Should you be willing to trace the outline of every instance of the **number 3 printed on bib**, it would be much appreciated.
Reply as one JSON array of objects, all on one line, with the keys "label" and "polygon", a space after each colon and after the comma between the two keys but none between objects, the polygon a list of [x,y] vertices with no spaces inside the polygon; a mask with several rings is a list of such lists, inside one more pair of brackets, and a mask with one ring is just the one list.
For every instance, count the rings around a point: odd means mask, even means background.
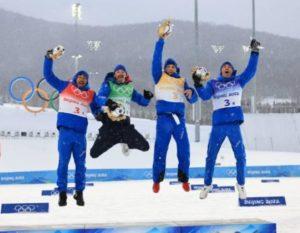
[{"label": "number 3 printed on bib", "polygon": [[242,90],[243,89],[239,86],[241,85],[236,85],[229,88],[226,88],[219,90],[214,94],[213,99],[213,109],[216,110],[224,108],[227,108],[241,106]]}]

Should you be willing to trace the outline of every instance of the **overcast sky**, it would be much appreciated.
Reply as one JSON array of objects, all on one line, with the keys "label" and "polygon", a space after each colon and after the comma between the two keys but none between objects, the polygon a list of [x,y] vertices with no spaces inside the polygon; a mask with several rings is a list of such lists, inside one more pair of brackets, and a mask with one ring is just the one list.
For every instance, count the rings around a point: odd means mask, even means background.
[{"label": "overcast sky", "polygon": [[[80,24],[108,26],[108,25],[151,22],[160,20],[169,17],[175,19],[187,20],[192,21],[194,17],[194,0],[80,0],[4,0],[0,0],[0,7],[7,10],[17,12],[26,15],[47,20],[68,23],[74,23],[71,14],[71,4],[78,2],[82,4],[83,18]],[[256,0],[256,10],[257,30],[269,32],[280,35],[292,37],[300,39],[300,0]],[[198,0],[199,4],[199,20],[219,24],[228,24],[245,28],[251,28],[252,24],[251,17],[251,9],[252,0]]]}]

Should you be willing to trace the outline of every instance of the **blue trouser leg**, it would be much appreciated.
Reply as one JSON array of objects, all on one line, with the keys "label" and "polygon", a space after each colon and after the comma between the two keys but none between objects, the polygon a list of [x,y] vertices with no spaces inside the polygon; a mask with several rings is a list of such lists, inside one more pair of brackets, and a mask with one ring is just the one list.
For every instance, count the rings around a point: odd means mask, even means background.
[{"label": "blue trouser leg", "polygon": [[156,137],[154,151],[153,172],[153,181],[156,183],[161,182],[164,178],[166,166],[166,158],[167,152],[173,129],[173,124],[174,118],[173,120],[172,116],[166,115],[158,115],[156,129]]},{"label": "blue trouser leg", "polygon": [[239,125],[230,125],[230,127],[228,131],[228,137],[232,147],[236,161],[237,176],[237,180],[238,184],[243,185],[245,184],[245,177],[246,157],[245,148],[244,146],[242,137],[240,127]]},{"label": "blue trouser leg", "polygon": [[173,136],[176,142],[177,148],[177,155],[179,163],[178,166],[178,180],[182,182],[187,182],[189,179],[190,156],[190,148],[188,136],[185,124],[185,120],[186,119],[182,118],[180,120],[180,124],[174,126],[174,129]]},{"label": "blue trouser leg", "polygon": [[73,143],[73,154],[75,165],[75,187],[77,191],[83,191],[85,188],[85,184],[86,176],[85,178],[86,170],[85,164],[86,162],[86,139],[84,134],[81,134],[77,133],[73,135],[76,136],[76,137]]},{"label": "blue trouser leg", "polygon": [[212,129],[210,136],[209,141],[207,152],[204,181],[205,185],[211,185],[212,183],[212,179],[214,171],[215,164],[217,156],[218,153],[223,142],[226,137],[226,128],[222,126],[213,126]]},{"label": "blue trouser leg", "polygon": [[61,191],[65,191],[67,190],[68,176],[68,165],[70,160],[72,149],[72,142],[69,137],[70,135],[69,131],[61,128],[59,131],[58,149],[59,153],[59,162],[57,172],[57,183],[58,189],[61,193]]}]

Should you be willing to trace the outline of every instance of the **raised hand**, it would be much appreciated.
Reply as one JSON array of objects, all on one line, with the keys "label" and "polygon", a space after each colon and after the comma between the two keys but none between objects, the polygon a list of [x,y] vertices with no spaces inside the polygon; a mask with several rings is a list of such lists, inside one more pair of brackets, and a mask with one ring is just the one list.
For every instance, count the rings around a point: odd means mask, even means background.
[{"label": "raised hand", "polygon": [[173,30],[173,26],[175,25],[171,24],[171,21],[169,20],[165,20],[162,22],[163,23],[159,25],[158,30],[158,36],[161,38],[165,39],[171,34]]},{"label": "raised hand", "polygon": [[152,99],[154,95],[153,94],[151,91],[145,90],[144,90],[143,94],[144,98],[148,99],[148,100]]},{"label": "raised hand", "polygon": [[259,51],[261,48],[261,43],[255,39],[252,39],[250,43],[250,47],[251,51],[255,52],[259,52]]},{"label": "raised hand", "polygon": [[204,85],[202,84],[210,79],[210,74],[205,67],[202,67],[194,66],[191,71],[193,80],[194,82],[195,87],[200,87]]},{"label": "raised hand", "polygon": [[191,99],[193,92],[191,89],[188,89],[184,91],[184,95],[189,99]]},{"label": "raised hand", "polygon": [[46,57],[51,58],[53,60],[59,59],[64,53],[65,51],[64,47],[60,45],[56,46],[55,48],[48,50],[47,49]]}]

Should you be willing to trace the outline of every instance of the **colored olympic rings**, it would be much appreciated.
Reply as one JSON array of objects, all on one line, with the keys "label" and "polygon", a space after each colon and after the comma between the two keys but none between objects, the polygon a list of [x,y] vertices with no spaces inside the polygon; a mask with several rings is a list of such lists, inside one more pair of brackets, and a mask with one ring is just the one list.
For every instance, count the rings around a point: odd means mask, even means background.
[{"label": "colored olympic rings", "polygon": [[[48,101],[45,101],[43,105],[39,108],[35,110],[36,109],[31,109],[28,107],[26,99],[31,92],[31,90],[27,90],[22,96],[22,103],[25,108],[28,112],[35,113],[39,113],[45,110],[46,107],[48,107]],[[34,91],[35,92],[40,92],[44,97],[45,98],[49,98],[48,93],[42,89],[35,88]]]},{"label": "colored olympic rings", "polygon": [[18,98],[15,94],[14,95],[13,88],[17,82],[21,81],[25,81],[26,82],[29,87],[30,85],[30,91],[26,98],[26,101],[30,101],[34,95],[34,88],[35,88],[34,84],[31,79],[30,79],[26,77],[16,77],[10,81],[9,88],[9,93],[12,99],[18,103],[22,103],[22,98]]},{"label": "colored olympic rings", "polygon": [[49,106],[57,112],[58,112],[58,108],[54,105],[54,101],[59,95],[58,91],[54,90],[56,91],[53,91],[50,97]]},{"label": "colored olympic rings", "polygon": [[[55,91],[55,94],[50,96],[51,97],[47,99],[43,97],[39,91],[37,91],[38,96],[43,100],[46,101],[51,101],[51,98],[53,98],[53,100],[57,99],[59,97],[59,93]],[[46,81],[46,80],[47,79],[43,78],[40,80],[39,81],[36,86],[37,90],[39,90],[42,83]]]},{"label": "colored olympic rings", "polygon": [[[18,103],[22,103],[26,110],[33,113],[38,113],[44,111],[46,107],[50,106],[50,107],[56,111],[58,111],[58,109],[54,104],[54,100],[56,100],[59,96],[59,92],[55,90],[52,93],[49,98],[49,95],[45,90],[41,88],[42,83],[46,81],[46,80],[47,79],[43,78],[37,83],[36,88],[34,83],[30,78],[24,77],[16,77],[10,81],[9,89],[9,93],[11,97],[14,101]],[[27,103],[34,97],[35,93],[37,93],[37,96],[46,102],[40,107],[39,106],[38,110],[32,109],[28,107]],[[14,92],[14,88],[17,82],[22,82],[20,81],[25,82],[25,84],[31,89],[27,89],[25,93],[23,92],[21,97],[17,97],[17,96]]]}]

